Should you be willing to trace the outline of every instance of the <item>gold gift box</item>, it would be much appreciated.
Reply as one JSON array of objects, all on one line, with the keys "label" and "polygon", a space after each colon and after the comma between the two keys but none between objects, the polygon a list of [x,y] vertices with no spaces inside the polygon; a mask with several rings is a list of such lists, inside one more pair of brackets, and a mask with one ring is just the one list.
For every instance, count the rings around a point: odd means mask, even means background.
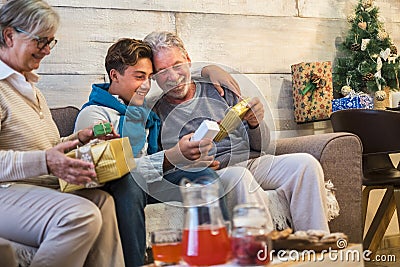
[{"label": "gold gift box", "polygon": [[[131,170],[136,167],[130,143],[128,137],[124,137],[100,142],[91,146],[91,150],[98,180],[100,184],[117,179],[128,173]],[[84,185],[77,185],[68,183],[61,179],[59,179],[60,189],[63,192],[69,192],[84,188]],[[76,158],[76,150],[73,150],[65,154],[69,157]]]},{"label": "gold gift box", "polygon": [[241,101],[231,108],[223,119],[220,123],[219,125],[220,129],[219,133],[215,136],[214,141],[218,142],[227,137],[229,133],[233,132],[239,125],[241,122],[244,116],[249,109],[247,105],[250,100],[250,98],[246,98]]}]

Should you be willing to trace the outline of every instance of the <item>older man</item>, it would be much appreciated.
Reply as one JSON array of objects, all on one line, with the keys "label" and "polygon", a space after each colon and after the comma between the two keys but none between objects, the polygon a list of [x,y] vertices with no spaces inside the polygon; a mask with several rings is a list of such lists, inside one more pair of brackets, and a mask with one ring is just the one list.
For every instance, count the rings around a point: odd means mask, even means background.
[{"label": "older man", "polygon": [[[241,126],[227,137],[216,144],[216,159],[222,167],[234,164],[242,164],[247,167],[264,190],[275,189],[281,198],[286,200],[290,209],[294,230],[301,230],[315,229],[329,232],[326,215],[326,196],[324,190],[324,178],[322,169],[318,161],[309,154],[290,154],[278,156],[268,155],[259,156],[262,145],[261,143],[269,140],[265,126],[262,122],[264,115],[264,107],[258,98],[252,98],[248,104],[249,110],[245,115]],[[165,32],[153,32],[143,39],[151,46],[153,53],[153,62],[155,69],[155,78],[158,84],[163,89],[164,94],[155,105],[155,110],[163,122],[161,138],[163,147],[167,148],[175,145],[182,136],[196,130],[204,119],[212,119],[218,122],[224,117],[228,108],[238,103],[239,98],[227,89],[223,97],[217,93],[212,83],[201,80],[192,80],[190,69],[191,60],[180,38],[173,33]]]}]

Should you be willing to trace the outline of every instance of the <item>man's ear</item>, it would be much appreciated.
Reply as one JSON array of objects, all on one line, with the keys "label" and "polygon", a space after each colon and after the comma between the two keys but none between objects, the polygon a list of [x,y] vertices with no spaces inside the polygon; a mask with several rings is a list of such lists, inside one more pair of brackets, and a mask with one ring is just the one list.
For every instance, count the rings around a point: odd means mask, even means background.
[{"label": "man's ear", "polygon": [[6,27],[5,29],[4,27],[2,34],[3,32],[3,37],[7,46],[10,47],[12,47],[14,42],[14,37],[15,37],[14,33],[15,33],[13,29],[10,27]]},{"label": "man's ear", "polygon": [[186,53],[186,57],[188,62],[188,66],[191,67],[191,59],[188,54],[189,53]]},{"label": "man's ear", "polygon": [[110,75],[109,75],[110,77],[112,82],[118,82],[119,76],[119,72],[117,70],[113,69],[110,70]]}]

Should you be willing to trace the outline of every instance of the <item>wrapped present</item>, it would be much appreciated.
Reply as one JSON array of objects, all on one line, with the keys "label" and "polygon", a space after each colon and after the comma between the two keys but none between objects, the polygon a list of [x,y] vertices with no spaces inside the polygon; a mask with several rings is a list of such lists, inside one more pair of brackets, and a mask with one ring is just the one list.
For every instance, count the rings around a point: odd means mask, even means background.
[{"label": "wrapped present", "polygon": [[374,109],[374,101],[372,97],[370,95],[366,94],[362,94],[358,97],[360,97],[360,104],[363,109]]},{"label": "wrapped present", "polygon": [[[100,141],[97,143],[89,144],[92,158],[97,176],[98,183],[102,184],[109,181],[117,179],[128,173],[136,166],[131,147],[128,137],[121,138],[104,141]],[[85,188],[85,185],[77,185],[68,183],[61,179],[59,179],[60,189],[63,192],[68,192],[80,189]],[[75,158],[77,157],[77,150],[73,150],[66,154],[68,157]]]},{"label": "wrapped present", "polygon": [[218,142],[225,138],[237,128],[241,122],[244,116],[249,109],[247,105],[251,98],[247,98],[242,100],[230,109],[229,110],[228,112],[222,120],[219,125],[220,130],[216,136],[214,137],[214,141]]},{"label": "wrapped present", "polygon": [[95,137],[104,136],[111,133],[112,132],[112,128],[110,123],[108,122],[102,122],[93,126],[93,133]]},{"label": "wrapped present", "polygon": [[374,107],[374,102],[373,98],[369,95],[364,93],[355,93],[354,91],[342,98],[332,100],[332,112],[345,109],[373,109]]},{"label": "wrapped present", "polygon": [[333,98],[332,69],[332,65],[330,61],[324,62],[300,63],[291,66],[293,92],[294,108],[294,118],[297,123],[301,123],[317,121],[329,119],[332,109],[331,102]]}]

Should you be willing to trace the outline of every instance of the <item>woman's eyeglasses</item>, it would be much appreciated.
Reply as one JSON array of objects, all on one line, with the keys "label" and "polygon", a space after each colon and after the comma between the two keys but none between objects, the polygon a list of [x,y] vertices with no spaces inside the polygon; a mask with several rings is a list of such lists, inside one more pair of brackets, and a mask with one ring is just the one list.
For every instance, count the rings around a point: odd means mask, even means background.
[{"label": "woman's eyeglasses", "polygon": [[54,38],[49,39],[46,37],[40,37],[36,35],[34,35],[17,27],[14,27],[15,31],[25,34],[33,38],[37,43],[37,48],[40,50],[44,49],[47,45],[48,45],[51,50],[56,44],[57,42],[58,41]]}]

